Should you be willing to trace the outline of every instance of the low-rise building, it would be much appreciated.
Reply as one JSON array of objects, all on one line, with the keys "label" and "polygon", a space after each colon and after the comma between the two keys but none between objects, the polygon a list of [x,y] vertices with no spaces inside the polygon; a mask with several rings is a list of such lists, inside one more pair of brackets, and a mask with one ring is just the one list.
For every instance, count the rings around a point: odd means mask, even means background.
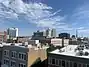
[{"label": "low-rise building", "polygon": [[53,51],[48,53],[48,67],[89,67],[89,45],[69,45],[60,49],[57,49]]},{"label": "low-rise building", "polygon": [[5,65],[5,66],[10,67],[29,67],[37,60],[35,59],[41,58],[41,61],[45,60],[46,58],[47,60],[46,49],[48,48],[44,47],[41,48],[40,46],[39,48],[35,46],[34,47],[30,45],[16,44],[1,44],[3,45],[2,52],[2,59],[1,64],[2,62],[2,67]]},{"label": "low-rise building", "polygon": [[17,40],[18,43],[27,42],[31,39],[31,36],[19,36],[18,35]]},{"label": "low-rise building", "polygon": [[69,39],[65,39],[56,38],[52,39],[51,40],[51,44],[53,44],[55,46],[62,46],[60,47],[64,46],[67,46],[69,43]]}]

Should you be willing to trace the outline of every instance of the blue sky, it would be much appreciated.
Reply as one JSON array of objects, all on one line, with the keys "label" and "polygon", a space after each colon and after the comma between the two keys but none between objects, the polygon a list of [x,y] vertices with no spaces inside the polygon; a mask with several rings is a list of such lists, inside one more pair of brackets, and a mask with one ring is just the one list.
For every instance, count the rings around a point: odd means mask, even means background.
[{"label": "blue sky", "polygon": [[[89,0],[38,0],[38,2],[32,3],[30,2],[29,4],[22,2],[24,1],[18,0],[20,1],[16,0],[13,0],[12,2],[9,0],[4,0],[6,1],[1,0],[0,3],[0,30],[2,31],[9,27],[15,27],[19,28],[19,35],[32,35],[32,31],[33,32],[37,30],[41,30],[45,29],[49,27],[50,28],[56,28],[57,32],[57,33],[66,32],[70,33],[71,34],[75,34],[76,29],[77,29],[80,36],[89,36]],[[29,0],[32,1],[34,0]],[[43,3],[40,3],[41,2]]]}]

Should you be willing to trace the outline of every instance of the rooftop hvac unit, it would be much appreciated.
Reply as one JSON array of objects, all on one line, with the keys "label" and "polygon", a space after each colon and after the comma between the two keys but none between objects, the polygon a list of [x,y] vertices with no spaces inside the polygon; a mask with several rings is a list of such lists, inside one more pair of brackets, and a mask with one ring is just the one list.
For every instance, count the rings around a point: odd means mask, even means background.
[{"label": "rooftop hvac unit", "polygon": [[79,51],[79,56],[82,56],[83,54],[83,52],[81,51]]},{"label": "rooftop hvac unit", "polygon": [[85,56],[88,56],[89,54],[88,52],[85,52]]},{"label": "rooftop hvac unit", "polygon": [[10,45],[14,46],[16,44],[13,43]]},{"label": "rooftop hvac unit", "polygon": [[82,56],[83,55],[83,51],[79,51],[75,54],[78,56]]},{"label": "rooftop hvac unit", "polygon": [[20,45],[23,46],[25,46],[25,44]]},{"label": "rooftop hvac unit", "polygon": [[77,47],[77,50],[84,50],[84,47]]},{"label": "rooftop hvac unit", "polygon": [[60,54],[62,52],[65,52],[65,50],[59,50]]},{"label": "rooftop hvac unit", "polygon": [[89,46],[86,46],[86,49],[89,49]]},{"label": "rooftop hvac unit", "polygon": [[28,47],[28,45],[25,45],[25,47]]},{"label": "rooftop hvac unit", "polygon": [[73,51],[76,52],[78,50],[76,49]]},{"label": "rooftop hvac unit", "polygon": [[62,51],[63,50],[59,50],[60,54]]}]

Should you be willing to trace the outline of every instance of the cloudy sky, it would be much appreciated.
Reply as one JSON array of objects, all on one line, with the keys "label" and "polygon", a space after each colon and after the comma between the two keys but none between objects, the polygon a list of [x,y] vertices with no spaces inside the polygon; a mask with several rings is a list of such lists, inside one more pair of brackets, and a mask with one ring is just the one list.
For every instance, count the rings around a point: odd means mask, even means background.
[{"label": "cloudy sky", "polygon": [[6,29],[7,28],[11,27],[15,27],[19,28],[19,35],[32,35],[32,31],[33,32],[37,30],[42,30],[48,28],[56,28],[57,32],[57,33],[66,32],[70,33],[71,34],[75,34],[77,28],[79,35],[80,36],[89,36],[89,0],[22,0],[24,1],[20,0],[0,0],[0,31],[2,31]]}]

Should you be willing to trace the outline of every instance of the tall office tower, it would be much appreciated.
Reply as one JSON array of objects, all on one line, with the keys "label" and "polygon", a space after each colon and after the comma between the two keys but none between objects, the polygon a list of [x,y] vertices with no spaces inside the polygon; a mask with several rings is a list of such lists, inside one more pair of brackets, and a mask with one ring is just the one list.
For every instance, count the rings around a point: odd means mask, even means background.
[{"label": "tall office tower", "polygon": [[7,30],[7,34],[9,37],[9,39],[12,39],[17,37],[18,35],[18,28],[8,28]]},{"label": "tall office tower", "polygon": [[46,37],[50,38],[55,37],[56,37],[56,29],[52,29],[48,28],[45,32],[46,32]]},{"label": "tall office tower", "polygon": [[47,37],[51,37],[51,29],[48,28],[46,31],[46,35]]},{"label": "tall office tower", "polygon": [[43,36],[46,36],[46,30],[43,30]]},{"label": "tall office tower", "polygon": [[52,29],[51,32],[51,37],[56,37],[56,29]]}]

